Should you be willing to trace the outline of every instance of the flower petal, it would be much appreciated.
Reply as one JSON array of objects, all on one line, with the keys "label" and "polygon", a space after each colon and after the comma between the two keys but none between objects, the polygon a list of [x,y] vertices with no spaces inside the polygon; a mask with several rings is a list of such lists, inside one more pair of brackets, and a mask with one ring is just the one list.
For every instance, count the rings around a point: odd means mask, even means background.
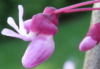
[{"label": "flower petal", "polygon": [[48,35],[40,34],[40,35],[36,37],[38,38],[36,38],[31,42],[26,50],[26,51],[23,57],[22,58],[22,62],[23,66],[27,68],[31,68],[35,67],[43,62],[49,58],[52,54],[54,50],[54,48],[55,44],[54,46],[53,36],[52,35]]},{"label": "flower petal", "polygon": [[22,28],[24,27],[23,21],[22,16],[23,18],[23,6],[22,5],[18,5],[19,13],[19,27]]},{"label": "flower petal", "polygon": [[68,61],[64,63],[63,69],[75,69],[75,65],[72,61]]},{"label": "flower petal", "polygon": [[25,40],[26,40],[25,36],[20,35],[17,33],[9,29],[6,29],[6,28],[2,30],[1,33],[2,34],[7,36],[19,38]]},{"label": "flower petal", "polygon": [[25,28],[24,27],[23,18],[22,20],[23,14],[23,6],[22,5],[18,5],[19,13],[19,24],[20,34],[22,35],[26,35],[27,32]]},{"label": "flower petal", "polygon": [[6,28],[2,30],[1,33],[1,34],[12,37],[23,39],[25,41],[31,41],[31,39],[26,38],[26,37],[19,34],[9,29],[6,29]]},{"label": "flower petal", "polygon": [[18,29],[18,27],[15,22],[13,18],[12,17],[8,17],[7,19],[7,23],[12,27],[18,32],[19,32]]},{"label": "flower petal", "polygon": [[6,28],[2,30],[1,33],[1,34],[12,37],[21,38],[22,40],[22,36],[15,32],[9,29],[6,29]]},{"label": "flower petal", "polygon": [[28,34],[30,32],[29,27],[32,21],[32,19],[27,19],[29,20],[25,20],[24,23],[24,27],[27,31]]},{"label": "flower petal", "polygon": [[82,40],[82,41],[79,46],[80,51],[85,51],[89,50],[95,46],[96,44],[97,46],[97,41],[95,41],[95,40],[90,37],[92,36],[88,36],[86,37]]}]

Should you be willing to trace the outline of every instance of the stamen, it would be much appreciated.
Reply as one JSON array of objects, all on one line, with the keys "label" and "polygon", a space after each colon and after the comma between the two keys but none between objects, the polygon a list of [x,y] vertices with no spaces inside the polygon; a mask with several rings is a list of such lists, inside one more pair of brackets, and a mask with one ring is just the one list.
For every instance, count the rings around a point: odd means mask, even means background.
[{"label": "stamen", "polygon": [[49,14],[55,14],[65,12],[63,11],[75,8],[87,5],[95,3],[100,2],[100,0],[96,1],[89,1],[77,4],[66,7],[56,10]]},{"label": "stamen", "polygon": [[78,8],[80,9],[77,9],[67,10],[62,13],[69,13],[78,12],[87,11],[96,10],[100,10],[100,8]]}]

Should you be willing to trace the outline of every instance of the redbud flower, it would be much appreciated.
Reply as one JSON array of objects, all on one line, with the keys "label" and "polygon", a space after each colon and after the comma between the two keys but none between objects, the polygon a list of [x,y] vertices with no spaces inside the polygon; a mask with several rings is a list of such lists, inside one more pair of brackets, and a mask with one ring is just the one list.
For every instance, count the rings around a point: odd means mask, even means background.
[{"label": "redbud flower", "polygon": [[[69,13],[83,11],[98,10],[100,10],[100,8],[86,8],[72,9],[75,8],[86,5],[95,3],[100,2],[100,1],[87,1],[89,2],[85,2],[81,3],[66,7],[59,9],[57,9],[53,7],[46,7],[43,12],[44,13],[40,13],[33,16],[32,19],[30,19],[23,21],[23,9],[22,5],[18,5],[19,13],[19,28],[16,24],[13,18],[12,17],[8,17],[7,22],[8,24],[16,30],[16,32],[12,31],[13,30],[7,29],[8,28],[3,29],[1,33],[4,35],[12,37],[19,38],[25,41],[31,41],[31,42],[27,48],[22,58],[22,63],[24,67],[29,68],[33,68],[40,64],[49,58],[52,54],[54,50],[55,46],[53,39],[54,35],[57,33],[58,29],[56,26],[58,25],[58,19],[60,14],[65,13]],[[95,40],[94,43],[96,43]]]},{"label": "redbud flower", "polygon": [[97,45],[100,40],[100,23],[98,23],[91,25],[91,26],[86,36],[82,41],[80,44],[79,49],[82,51],[86,51],[91,49],[95,46]]},{"label": "redbud flower", "polygon": [[23,15],[23,9],[22,5],[20,5],[18,6],[19,12],[19,29],[15,22],[13,18],[12,17],[8,17],[7,21],[9,25],[13,27],[17,32],[17,33],[9,29],[3,29],[1,33],[4,35],[12,37],[14,37],[22,39],[25,41],[31,41],[31,42],[27,48],[22,58],[22,62],[23,66],[27,68],[31,68],[35,67],[49,58],[52,54],[54,50],[55,46],[53,39],[54,35],[56,34],[58,29],[57,28],[52,22],[52,20],[51,16],[44,13],[41,13],[33,16],[32,19],[30,19],[23,21],[22,17]]}]

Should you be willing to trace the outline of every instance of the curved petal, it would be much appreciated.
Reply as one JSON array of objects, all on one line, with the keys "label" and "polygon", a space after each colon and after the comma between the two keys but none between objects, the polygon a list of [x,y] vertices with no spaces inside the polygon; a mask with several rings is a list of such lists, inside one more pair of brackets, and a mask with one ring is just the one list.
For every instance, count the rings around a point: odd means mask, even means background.
[{"label": "curved petal", "polygon": [[27,19],[29,20],[25,20],[24,23],[24,27],[27,31],[28,34],[30,32],[29,27],[32,21],[32,19]]},{"label": "curved petal", "polygon": [[15,22],[13,18],[12,17],[8,17],[7,19],[7,23],[12,27],[18,32],[19,32],[18,29],[18,27]]},{"label": "curved petal", "polygon": [[64,63],[63,69],[75,69],[75,65],[72,61],[68,61]]},{"label": "curved petal", "polygon": [[6,29],[6,28],[2,30],[1,33],[2,34],[7,36],[19,38],[25,40],[27,39],[23,36],[21,35],[20,35],[17,33],[9,29]]},{"label": "curved petal", "polygon": [[80,51],[85,51],[89,50],[95,46],[95,44],[96,46],[98,42],[91,38],[91,36],[86,36],[88,37],[85,37],[82,41],[79,46]]},{"label": "curved petal", "polygon": [[19,24],[20,34],[22,35],[26,35],[27,32],[25,28],[24,27],[23,18],[22,20],[23,14],[23,6],[22,5],[18,5],[19,13]]},{"label": "curved petal", "polygon": [[23,57],[22,58],[22,62],[23,66],[27,68],[31,68],[35,67],[43,62],[49,58],[52,54],[54,50],[54,48],[55,44],[54,46],[53,36],[51,35],[47,35],[40,34],[40,35],[36,37],[38,38],[36,38],[31,42],[26,50],[26,51]]},{"label": "curved petal", "polygon": [[23,18],[22,20],[23,14],[23,6],[22,5],[18,5],[19,15],[19,26],[20,28],[23,27],[23,23],[22,25],[23,22]]}]

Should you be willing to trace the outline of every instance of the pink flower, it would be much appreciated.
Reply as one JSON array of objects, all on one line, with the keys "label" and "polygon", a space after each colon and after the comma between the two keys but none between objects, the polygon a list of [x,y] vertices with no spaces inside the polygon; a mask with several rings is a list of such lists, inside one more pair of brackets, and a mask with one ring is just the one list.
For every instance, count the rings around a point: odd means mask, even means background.
[{"label": "pink flower", "polygon": [[30,19],[23,21],[22,16],[23,18],[23,9],[22,5],[18,5],[19,13],[19,29],[15,22],[13,18],[12,17],[8,17],[7,21],[9,25],[13,27],[16,31],[16,32],[13,31],[9,29],[3,29],[1,33],[4,35],[8,36],[13,37],[19,38],[25,41],[31,41],[31,42],[27,48],[22,58],[22,63],[24,67],[28,68],[32,68],[38,65],[48,59],[52,54],[54,50],[55,46],[53,39],[54,35],[56,34],[58,29],[57,28],[52,22],[51,16],[48,15],[44,13],[41,13],[33,16],[32,19]]},{"label": "pink flower", "polygon": [[[8,17],[7,22],[8,24],[16,30],[16,32],[12,31],[13,30],[7,29],[8,28],[3,29],[1,33],[4,35],[12,37],[19,38],[25,41],[31,41],[31,42],[27,48],[22,58],[22,63],[24,67],[29,68],[33,68],[40,64],[49,58],[52,54],[54,50],[55,46],[53,39],[54,35],[57,33],[58,29],[56,26],[58,25],[58,19],[60,14],[65,13],[69,13],[83,11],[98,10],[100,10],[100,8],[88,8],[72,9],[75,8],[86,5],[95,3],[100,2],[100,1],[87,1],[89,2],[85,2],[81,3],[66,7],[59,9],[57,9],[53,7],[46,7],[44,11],[42,12],[44,13],[40,13],[33,16],[32,19],[30,19],[23,21],[23,9],[22,5],[18,5],[19,15],[19,28],[16,24],[13,18],[12,17]],[[94,43],[96,43],[95,40]],[[92,40],[91,42],[93,42]]]}]

